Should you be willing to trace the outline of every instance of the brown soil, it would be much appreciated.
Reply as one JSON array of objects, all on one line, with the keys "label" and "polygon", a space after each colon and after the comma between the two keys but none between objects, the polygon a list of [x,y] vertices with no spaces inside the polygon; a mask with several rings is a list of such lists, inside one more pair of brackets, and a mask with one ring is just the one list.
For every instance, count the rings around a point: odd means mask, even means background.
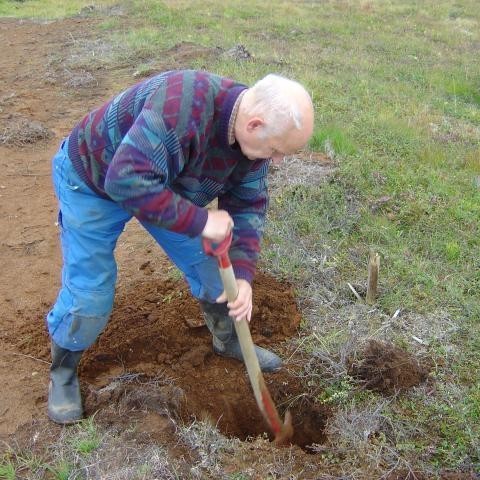
[{"label": "brown soil", "polygon": [[427,367],[420,365],[414,356],[394,345],[389,343],[371,340],[367,345],[363,351],[356,355],[356,359],[351,359],[350,362],[349,374],[354,378],[359,380],[367,389],[390,395],[398,392],[403,391],[418,385],[426,379],[428,372]]},{"label": "brown soil", "polygon": [[[260,435],[267,430],[251,392],[251,387],[243,365],[239,362],[214,355],[211,346],[211,335],[205,326],[191,328],[190,323],[201,325],[201,313],[197,302],[192,298],[184,282],[171,280],[152,281],[142,279],[120,291],[111,320],[106,330],[95,344],[83,356],[79,371],[84,384],[87,414],[92,414],[110,402],[123,401],[126,392],[123,379],[139,377],[135,389],[147,405],[155,405],[155,394],[151,402],[150,384],[174,382],[177,393],[169,397],[180,399],[171,404],[168,410],[185,421],[206,418],[211,419],[223,433],[243,439]],[[295,334],[300,319],[290,287],[260,273],[254,283],[255,306],[251,325],[252,337],[257,344],[282,351],[282,341]],[[303,398],[304,388],[296,375],[286,370],[278,374],[266,375],[266,383],[281,413],[290,405],[294,415],[294,443],[302,447],[324,441],[324,430],[328,411],[313,404],[311,400]],[[22,326],[17,344],[21,352],[45,360],[49,359],[47,334],[44,328],[39,328],[40,314],[38,321]],[[300,396],[303,402],[294,401]],[[158,401],[163,409],[165,402]],[[157,394],[163,396],[161,389]]]}]

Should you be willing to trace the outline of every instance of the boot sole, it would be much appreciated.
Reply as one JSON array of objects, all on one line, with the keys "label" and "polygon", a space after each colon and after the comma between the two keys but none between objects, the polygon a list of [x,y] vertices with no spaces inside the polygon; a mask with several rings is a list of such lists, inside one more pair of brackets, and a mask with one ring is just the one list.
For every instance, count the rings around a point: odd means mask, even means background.
[{"label": "boot sole", "polygon": [[75,424],[81,422],[84,418],[82,413],[80,416],[76,416],[68,418],[62,418],[57,416],[51,412],[47,410],[47,415],[50,420],[57,424],[62,425],[70,425]]}]

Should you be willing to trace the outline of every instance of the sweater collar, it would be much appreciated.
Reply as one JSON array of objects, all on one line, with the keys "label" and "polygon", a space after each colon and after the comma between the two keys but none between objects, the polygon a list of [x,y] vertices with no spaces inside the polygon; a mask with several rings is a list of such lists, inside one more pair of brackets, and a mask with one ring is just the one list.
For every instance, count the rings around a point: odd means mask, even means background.
[{"label": "sweater collar", "polygon": [[238,98],[242,92],[244,92],[248,87],[242,85],[233,87],[229,90],[223,103],[220,113],[220,139],[222,147],[232,149],[232,145],[229,144],[229,126],[234,107]]}]

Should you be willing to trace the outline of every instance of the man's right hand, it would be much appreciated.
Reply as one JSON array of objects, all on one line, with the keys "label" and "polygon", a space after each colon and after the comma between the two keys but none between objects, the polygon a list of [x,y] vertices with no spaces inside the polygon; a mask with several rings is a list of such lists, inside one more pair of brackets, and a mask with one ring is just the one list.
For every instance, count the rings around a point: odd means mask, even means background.
[{"label": "man's right hand", "polygon": [[208,216],[207,221],[204,228],[202,232],[202,236],[213,241],[213,242],[218,243],[225,239],[230,232],[233,228],[234,224],[233,220],[226,210],[208,210]]}]

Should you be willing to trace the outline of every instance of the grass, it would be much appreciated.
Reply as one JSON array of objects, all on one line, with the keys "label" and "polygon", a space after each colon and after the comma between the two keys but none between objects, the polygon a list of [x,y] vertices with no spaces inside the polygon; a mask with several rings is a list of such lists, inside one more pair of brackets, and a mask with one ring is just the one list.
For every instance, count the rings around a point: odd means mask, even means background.
[{"label": "grass", "polygon": [[356,153],[356,149],[346,133],[344,133],[342,129],[333,125],[327,125],[321,130],[314,133],[309,143],[310,148],[315,151],[323,151],[331,156],[338,155],[342,156],[347,155],[353,155]]},{"label": "grass", "polygon": [[[144,480],[152,478],[161,478],[167,480],[178,480],[182,478],[199,478],[185,475],[186,470],[183,459],[179,461],[172,459],[164,447],[153,444],[139,444],[132,434],[136,427],[134,423],[120,431],[116,427],[111,428],[98,424],[92,416],[76,425],[63,429],[60,434],[55,433],[56,440],[47,449],[33,443],[29,446],[7,451],[0,460],[0,478],[7,480],[27,479],[32,480],[62,480],[112,478],[119,480]],[[47,424],[42,426],[42,431],[52,431],[52,426]]]},{"label": "grass", "polygon": [[[301,168],[290,184],[272,198],[261,267],[295,282],[305,318],[303,336],[306,357],[316,353],[335,360],[346,343],[380,335],[434,361],[435,392],[423,388],[387,402],[377,395],[364,395],[345,377],[322,379],[327,388],[320,399],[338,409],[331,427],[331,439],[353,453],[334,454],[333,469],[340,455],[344,470],[360,477],[361,464],[420,469],[433,477],[444,468],[480,469],[479,393],[480,307],[477,296],[480,289],[480,63],[475,61],[480,39],[480,14],[476,0],[410,2],[369,1],[281,2],[194,0],[164,1],[137,0],[121,4],[129,19],[128,28],[120,17],[102,17],[102,8],[114,2],[98,2],[90,15],[100,18],[99,31],[121,46],[109,60],[110,66],[116,62],[129,62],[133,71],[144,71],[168,49],[185,41],[211,48],[227,49],[242,43],[253,56],[252,61],[238,61],[219,55],[207,61],[192,57],[187,66],[202,67],[249,83],[272,70],[302,81],[312,94],[316,109],[316,130],[308,148],[327,153],[338,167],[328,181],[303,184]],[[56,18],[77,13],[89,2],[0,1],[0,14],[24,17]],[[369,309],[356,303],[346,283],[365,289],[367,257],[372,249],[381,255],[380,294],[377,304]],[[359,438],[354,418],[362,418],[377,429],[377,444]],[[11,476],[11,460],[6,460],[0,467]],[[77,448],[95,452],[96,441]],[[323,343],[311,336],[312,331],[321,332]],[[363,459],[354,453],[360,447]],[[229,478],[243,478],[239,472]],[[392,320],[397,309],[402,313]]]},{"label": "grass", "polygon": [[11,459],[9,455],[4,455],[4,456],[0,463],[0,478],[2,478],[6,480],[15,480],[16,476],[16,471],[15,466]]},{"label": "grass", "polygon": [[88,2],[80,0],[61,0],[57,1],[31,0],[0,0],[0,16],[10,17],[43,19],[48,20],[69,17],[80,13],[87,15],[94,10],[99,5],[106,7],[117,4],[115,1],[102,0],[101,2]]},{"label": "grass", "polygon": [[74,464],[64,459],[50,459],[43,455],[37,455],[27,450],[22,451],[8,451],[0,461],[0,478],[6,480],[16,480],[20,478],[36,479],[67,480],[74,478],[72,475],[75,471]]},{"label": "grass", "polygon": [[73,450],[79,454],[83,455],[87,455],[91,453],[99,447],[101,443],[101,436],[100,436],[96,425],[94,421],[94,417],[89,417],[78,424],[74,427],[75,431],[70,439],[70,443]]}]

